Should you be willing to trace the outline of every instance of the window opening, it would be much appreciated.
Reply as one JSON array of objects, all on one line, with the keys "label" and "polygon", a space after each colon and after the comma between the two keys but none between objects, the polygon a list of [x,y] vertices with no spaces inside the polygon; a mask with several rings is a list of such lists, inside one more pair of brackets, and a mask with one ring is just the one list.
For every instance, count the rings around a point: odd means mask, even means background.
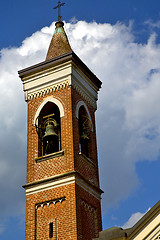
[{"label": "window opening", "polygon": [[35,125],[37,133],[38,133],[38,157],[43,156],[60,151],[61,149],[61,144],[60,135],[61,137],[60,130],[60,113],[58,108],[54,103],[48,102],[43,108],[40,113],[36,121],[36,125]]},{"label": "window opening", "polygon": [[49,238],[52,238],[53,236],[53,222],[49,223]]},{"label": "window opening", "polygon": [[79,110],[79,136],[80,148],[80,152],[87,156],[88,157],[89,157],[90,145],[90,133],[92,128],[92,124],[90,118],[89,118],[87,113],[84,107],[85,106],[81,106]]}]

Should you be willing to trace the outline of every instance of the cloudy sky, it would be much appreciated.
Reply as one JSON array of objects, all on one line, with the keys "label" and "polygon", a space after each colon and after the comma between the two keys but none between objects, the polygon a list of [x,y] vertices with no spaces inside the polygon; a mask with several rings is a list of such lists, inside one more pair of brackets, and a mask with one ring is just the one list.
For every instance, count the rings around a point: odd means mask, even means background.
[{"label": "cloudy sky", "polygon": [[[160,30],[160,5],[159,0],[110,0],[67,1],[62,10],[62,14],[65,21],[65,28],[72,48],[76,53],[98,77],[104,83],[99,94],[98,109],[96,113],[100,175],[101,187],[104,191],[102,202],[103,229],[113,226],[119,226],[130,227],[150,208],[159,200],[160,141]],[[48,0],[21,1],[1,0],[0,11],[0,25],[1,29],[0,44],[0,166],[0,239],[7,240],[11,238],[15,240],[24,240],[25,208],[25,194],[21,186],[25,184],[26,166],[26,124],[27,108],[24,98],[22,83],[18,76],[17,71],[44,60],[54,29],[54,25],[57,18],[57,12],[52,9],[58,1]]]}]

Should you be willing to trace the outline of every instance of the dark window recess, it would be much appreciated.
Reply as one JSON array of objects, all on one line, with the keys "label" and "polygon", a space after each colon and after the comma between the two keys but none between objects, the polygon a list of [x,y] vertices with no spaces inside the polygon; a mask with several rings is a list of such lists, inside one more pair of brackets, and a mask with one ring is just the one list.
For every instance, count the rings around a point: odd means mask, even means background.
[{"label": "dark window recess", "polygon": [[90,118],[89,118],[87,113],[84,107],[85,106],[81,106],[79,110],[79,136],[80,152],[82,153],[86,156],[89,157],[90,153],[90,133],[92,128],[92,124]]},{"label": "dark window recess", "polygon": [[59,152],[61,149],[61,133],[60,118],[60,114],[59,109],[54,103],[48,102],[43,108],[40,113],[36,121],[36,129],[39,137],[38,142],[38,157],[44,156],[52,153]]},{"label": "dark window recess", "polygon": [[52,221],[49,225],[49,238],[52,238],[53,236],[53,223]]}]

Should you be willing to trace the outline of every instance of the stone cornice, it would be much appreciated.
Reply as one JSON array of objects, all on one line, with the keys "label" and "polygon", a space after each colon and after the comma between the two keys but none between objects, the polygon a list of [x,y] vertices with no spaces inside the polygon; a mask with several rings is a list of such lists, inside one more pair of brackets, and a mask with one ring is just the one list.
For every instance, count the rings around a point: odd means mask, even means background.
[{"label": "stone cornice", "polygon": [[67,61],[71,60],[76,63],[85,74],[86,75],[91,79],[98,88],[101,88],[102,83],[96,76],[82,61],[73,51],[67,53],[65,54],[61,54],[63,55],[54,58],[47,61],[42,62],[38,64],[32,66],[18,71],[19,77],[22,79],[26,76],[40,71],[62,63]]},{"label": "stone cornice", "polygon": [[96,111],[97,107],[96,103],[97,99],[97,95],[98,91],[101,86],[101,82],[87,67],[77,56],[75,53],[71,52],[66,54],[30,67],[23,70],[19,71],[19,75],[22,81],[25,94],[25,100],[28,101],[32,100],[34,98],[42,97],[50,93],[63,90],[65,88],[72,86]]},{"label": "stone cornice", "polygon": [[36,193],[57,187],[59,187],[70,184],[75,183],[94,196],[98,199],[102,198],[100,197],[103,192],[100,188],[97,187],[89,181],[84,178],[81,174],[76,171],[71,171],[73,172],[68,172],[64,174],[56,175],[56,176],[41,180],[32,182],[25,185],[23,187],[26,191],[26,195],[28,195]]}]

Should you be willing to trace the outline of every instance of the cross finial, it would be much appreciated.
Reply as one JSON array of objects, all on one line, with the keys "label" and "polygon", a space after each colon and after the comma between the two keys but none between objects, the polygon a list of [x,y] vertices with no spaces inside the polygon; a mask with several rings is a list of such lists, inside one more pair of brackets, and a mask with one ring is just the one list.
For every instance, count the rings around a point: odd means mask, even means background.
[{"label": "cross finial", "polygon": [[61,6],[62,6],[66,3],[61,3],[61,1],[58,1],[58,5],[53,8],[53,9],[57,9],[58,7],[58,21],[61,21],[62,16],[60,14],[60,10]]}]

